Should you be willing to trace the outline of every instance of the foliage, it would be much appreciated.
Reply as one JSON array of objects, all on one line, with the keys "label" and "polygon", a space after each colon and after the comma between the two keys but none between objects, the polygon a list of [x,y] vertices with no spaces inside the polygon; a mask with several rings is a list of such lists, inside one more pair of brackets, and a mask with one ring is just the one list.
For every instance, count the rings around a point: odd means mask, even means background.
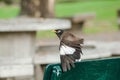
[{"label": "foliage", "polygon": [[8,5],[13,3],[13,0],[0,0],[1,1],[5,3],[5,4],[9,4]]}]

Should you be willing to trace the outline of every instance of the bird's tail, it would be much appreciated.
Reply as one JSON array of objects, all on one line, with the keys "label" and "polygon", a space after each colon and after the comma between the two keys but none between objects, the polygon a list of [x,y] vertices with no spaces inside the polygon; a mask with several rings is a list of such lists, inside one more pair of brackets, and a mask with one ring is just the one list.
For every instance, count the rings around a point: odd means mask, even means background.
[{"label": "bird's tail", "polygon": [[75,59],[70,55],[62,55],[60,56],[61,60],[61,65],[63,72],[67,72],[66,71],[71,69],[71,67],[75,67],[74,63],[75,61]]}]

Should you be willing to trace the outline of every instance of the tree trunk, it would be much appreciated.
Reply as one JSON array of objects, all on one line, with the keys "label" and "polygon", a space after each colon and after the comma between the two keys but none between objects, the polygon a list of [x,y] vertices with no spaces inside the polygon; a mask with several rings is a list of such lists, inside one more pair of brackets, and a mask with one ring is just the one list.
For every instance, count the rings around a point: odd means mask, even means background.
[{"label": "tree trunk", "polygon": [[41,4],[40,11],[41,9],[41,16],[46,17],[55,17],[54,10],[55,5],[54,7],[55,1],[53,0],[40,0]]},{"label": "tree trunk", "polygon": [[33,17],[46,17],[44,18],[48,17],[46,18],[51,17],[49,18],[53,17],[54,17],[54,4],[55,4],[54,0],[21,0],[21,13],[19,14],[23,15],[27,15]]}]

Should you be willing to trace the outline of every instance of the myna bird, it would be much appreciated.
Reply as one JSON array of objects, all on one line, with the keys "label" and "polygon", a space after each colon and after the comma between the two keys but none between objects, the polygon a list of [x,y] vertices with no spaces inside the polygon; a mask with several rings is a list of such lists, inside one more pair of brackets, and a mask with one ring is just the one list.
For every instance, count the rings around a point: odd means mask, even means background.
[{"label": "myna bird", "polygon": [[70,33],[66,31],[59,29],[58,29],[54,30],[54,31],[60,40],[60,44],[59,48],[60,54],[61,64],[63,72],[67,72],[66,71],[71,69],[71,67],[75,67],[74,62],[76,61],[80,61],[81,59],[82,50],[81,49],[81,43],[82,45],[84,40],[82,39],[77,38],[77,37]]}]

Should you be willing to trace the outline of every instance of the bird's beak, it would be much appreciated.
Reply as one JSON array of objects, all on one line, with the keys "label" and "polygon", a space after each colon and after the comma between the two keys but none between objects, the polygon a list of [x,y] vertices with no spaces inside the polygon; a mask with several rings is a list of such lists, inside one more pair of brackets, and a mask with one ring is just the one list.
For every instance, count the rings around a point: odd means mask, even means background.
[{"label": "bird's beak", "polygon": [[56,30],[53,30],[51,31],[56,33]]}]

